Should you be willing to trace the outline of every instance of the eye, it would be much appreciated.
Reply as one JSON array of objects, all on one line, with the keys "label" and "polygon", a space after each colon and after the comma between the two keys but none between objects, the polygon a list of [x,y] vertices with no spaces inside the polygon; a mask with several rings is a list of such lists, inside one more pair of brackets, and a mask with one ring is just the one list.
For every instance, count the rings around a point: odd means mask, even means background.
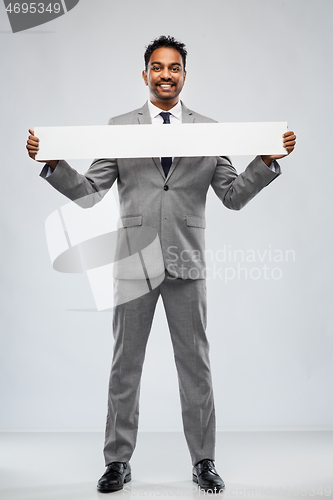
[{"label": "eye", "polygon": [[173,67],[172,70],[172,71],[177,72],[181,71],[180,70],[180,67],[176,66],[177,67]]},{"label": "eye", "polygon": [[160,69],[160,67],[158,66],[152,66],[152,70],[155,71],[159,71]]}]

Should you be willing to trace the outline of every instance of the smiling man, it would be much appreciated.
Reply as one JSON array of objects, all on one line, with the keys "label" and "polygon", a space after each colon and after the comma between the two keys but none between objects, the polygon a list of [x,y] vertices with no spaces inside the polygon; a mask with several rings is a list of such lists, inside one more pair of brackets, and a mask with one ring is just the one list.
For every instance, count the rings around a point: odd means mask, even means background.
[{"label": "smiling man", "polygon": [[[228,209],[239,210],[281,173],[277,160],[283,156],[257,156],[239,176],[227,156],[213,157],[124,159],[96,159],[84,175],[79,174],[63,160],[49,160],[40,173],[50,184],[74,201],[97,191],[105,193],[117,179],[122,224],[126,231],[136,226],[148,226],[155,229],[159,236],[166,275],[159,285],[141,297],[115,306],[113,315],[114,351],[110,378],[108,408],[104,451],[106,470],[98,483],[98,489],[103,492],[117,491],[131,479],[130,459],[135,448],[138,426],[140,382],[146,347],[157,301],[162,297],[172,341],[178,377],[184,431],[193,465],[192,478],[203,489],[218,492],[224,488],[224,482],[215,469],[215,414],[209,358],[209,346],[206,334],[206,290],[204,253],[205,205],[207,192],[210,186]],[[143,107],[110,120],[110,125],[139,124],[173,125],[184,123],[206,123],[215,121],[188,109],[179,99],[186,77],[186,50],[184,44],[171,37],[161,36],[148,45],[145,52],[145,68],[142,75],[149,92],[149,100]],[[294,132],[285,132],[283,139],[286,155],[293,151],[296,140]],[[26,146],[33,159],[38,149],[38,139],[31,132]],[[116,294],[123,280],[115,279]]]},{"label": "smiling man", "polygon": [[148,48],[145,54],[145,62],[146,68],[142,73],[143,78],[149,89],[150,102],[162,110],[168,111],[179,102],[179,96],[185,82],[186,76],[185,66],[186,62],[186,53],[182,54],[175,48],[171,46],[166,49],[166,47],[161,47],[153,50],[153,46]]}]

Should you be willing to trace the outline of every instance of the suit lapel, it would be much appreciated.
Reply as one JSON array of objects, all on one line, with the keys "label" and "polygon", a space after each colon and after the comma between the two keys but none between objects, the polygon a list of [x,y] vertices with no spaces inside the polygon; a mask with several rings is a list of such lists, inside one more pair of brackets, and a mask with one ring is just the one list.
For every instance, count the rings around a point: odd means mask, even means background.
[{"label": "suit lapel", "polygon": [[192,111],[190,111],[181,101],[182,107],[182,123],[194,123],[195,120]]},{"label": "suit lapel", "polygon": [[[138,110],[138,122],[141,124],[151,124],[151,118],[147,101],[144,106]],[[159,158],[152,158],[153,161],[155,165],[159,171],[164,180],[165,180],[165,175]]]},{"label": "suit lapel", "polygon": [[[194,117],[192,111],[190,111],[181,101],[182,107],[182,123],[194,123]],[[179,157],[175,157],[173,161],[167,177],[165,180],[168,181],[170,177],[178,165],[181,158]]]},{"label": "suit lapel", "polygon": [[148,102],[146,102],[143,107],[138,110],[138,113],[137,118],[139,123],[142,124],[152,124],[148,106]]}]

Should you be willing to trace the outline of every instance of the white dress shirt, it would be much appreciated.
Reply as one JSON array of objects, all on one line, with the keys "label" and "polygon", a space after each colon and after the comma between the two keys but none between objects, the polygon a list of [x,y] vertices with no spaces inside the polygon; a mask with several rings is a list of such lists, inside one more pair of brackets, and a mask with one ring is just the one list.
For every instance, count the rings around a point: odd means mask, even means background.
[{"label": "white dress shirt", "polygon": [[[165,123],[160,113],[166,111],[157,107],[148,100],[148,106],[151,118],[152,124],[155,125],[159,125]],[[179,100],[176,105],[168,111],[170,114],[170,124],[173,125],[182,124],[182,108],[181,103]],[[175,159],[172,157],[172,161]]]},{"label": "white dress shirt", "polygon": [[[170,124],[181,124],[182,122],[182,108],[180,100],[174,107],[167,111],[170,113]],[[163,119],[160,113],[166,111],[157,107],[149,101],[148,102],[148,106],[151,118],[152,124],[163,124]]]}]

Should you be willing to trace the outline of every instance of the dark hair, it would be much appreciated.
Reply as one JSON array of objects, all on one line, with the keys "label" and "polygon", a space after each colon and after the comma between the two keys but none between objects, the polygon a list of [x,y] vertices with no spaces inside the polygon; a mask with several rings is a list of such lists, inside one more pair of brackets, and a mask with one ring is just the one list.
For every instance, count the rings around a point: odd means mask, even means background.
[{"label": "dark hair", "polygon": [[144,54],[145,68],[147,71],[148,64],[152,53],[157,49],[163,47],[169,47],[174,49],[178,51],[181,55],[183,60],[184,68],[185,70],[186,62],[187,51],[184,43],[178,41],[173,37],[169,35],[167,36],[163,35],[153,40],[147,47]]}]

